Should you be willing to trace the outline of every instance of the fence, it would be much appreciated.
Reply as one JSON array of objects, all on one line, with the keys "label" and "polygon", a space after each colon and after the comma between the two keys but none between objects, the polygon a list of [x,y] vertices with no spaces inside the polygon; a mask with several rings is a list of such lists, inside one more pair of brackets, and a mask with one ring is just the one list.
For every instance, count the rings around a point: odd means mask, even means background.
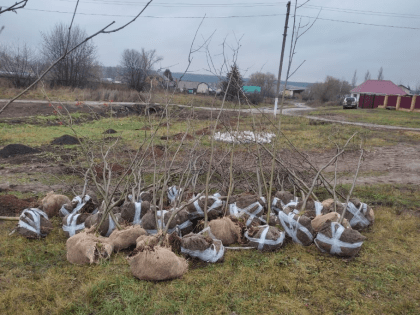
[{"label": "fence", "polygon": [[402,96],[392,95],[385,95],[387,96],[379,95],[361,94],[359,99],[359,103],[358,108],[381,108],[394,107],[396,110],[420,112],[420,97],[417,95]]}]

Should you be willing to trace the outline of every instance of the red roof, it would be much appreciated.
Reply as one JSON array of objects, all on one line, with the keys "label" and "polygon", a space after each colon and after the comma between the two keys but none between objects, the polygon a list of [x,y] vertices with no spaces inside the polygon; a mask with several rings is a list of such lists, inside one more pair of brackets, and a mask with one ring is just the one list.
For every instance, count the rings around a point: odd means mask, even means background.
[{"label": "red roof", "polygon": [[389,80],[368,80],[363,83],[350,91],[352,93],[372,94],[393,95],[406,95],[407,93],[402,89]]}]

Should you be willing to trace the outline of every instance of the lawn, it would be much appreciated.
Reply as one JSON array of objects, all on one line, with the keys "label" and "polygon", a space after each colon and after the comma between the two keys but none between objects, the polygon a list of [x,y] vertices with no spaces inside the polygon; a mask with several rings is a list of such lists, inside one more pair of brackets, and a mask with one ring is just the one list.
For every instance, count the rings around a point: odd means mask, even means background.
[{"label": "lawn", "polygon": [[348,121],[369,123],[381,125],[385,125],[407,127],[420,128],[420,113],[390,110],[382,109],[378,108],[374,109],[349,109],[345,110],[340,107],[334,108],[329,107],[327,108],[318,109],[309,113],[310,115],[339,120],[343,119]]},{"label": "lawn", "polygon": [[399,209],[419,209],[419,195],[417,188],[410,186],[384,186],[359,187],[355,194],[366,196],[371,204],[375,204],[375,225],[363,233],[367,238],[358,257],[351,260],[342,259],[320,253],[314,245],[305,247],[289,242],[276,253],[261,253],[257,251],[228,251],[223,264],[191,263],[189,270],[182,279],[156,283],[136,280],[131,274],[123,252],[113,256],[110,261],[90,266],[77,266],[69,264],[66,259],[65,238],[58,219],[54,220],[55,230],[43,240],[28,240],[16,235],[8,236],[14,223],[2,223],[0,234],[0,314],[229,314],[233,312],[240,314],[418,314],[420,310],[420,293],[418,289],[420,261],[420,248],[418,244],[419,219],[408,212],[402,213]]}]

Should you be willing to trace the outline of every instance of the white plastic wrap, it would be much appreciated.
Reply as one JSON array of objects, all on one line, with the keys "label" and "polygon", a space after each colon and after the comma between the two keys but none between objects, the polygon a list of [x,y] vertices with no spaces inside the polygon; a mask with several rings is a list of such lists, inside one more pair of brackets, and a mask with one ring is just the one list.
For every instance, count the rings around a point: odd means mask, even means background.
[{"label": "white plastic wrap", "polygon": [[85,226],[84,222],[77,224],[77,218],[81,215],[78,213],[73,213],[67,216],[66,225],[63,225],[62,230],[68,232],[69,236],[70,237],[76,234],[76,232],[85,228]]},{"label": "white plastic wrap", "polygon": [[[246,214],[248,218],[246,222],[246,226],[249,226],[255,218],[259,220],[261,222],[266,223],[266,220],[265,220],[260,217],[264,209],[264,208],[258,201],[256,202],[251,204],[244,208],[240,208],[234,203],[229,205],[229,209],[230,215],[236,217],[236,218],[240,218]],[[258,207],[252,212],[249,211],[254,208],[256,208],[254,207]]]},{"label": "white plastic wrap", "polygon": [[[72,201],[72,203],[76,202],[77,200],[77,205],[70,213],[64,206],[64,204],[61,208],[59,212],[64,217],[70,214],[74,214],[80,211],[85,204],[92,199],[91,198],[89,195],[85,195],[83,198],[80,196],[75,196]],[[93,213],[95,213],[96,209]]]},{"label": "white plastic wrap", "polygon": [[[349,243],[341,241],[340,238],[345,229],[343,226],[336,222],[331,222],[331,227],[332,237],[330,238],[322,233],[318,233],[317,236],[314,241],[315,245],[323,252],[325,252],[325,250],[321,248],[318,244],[318,241],[331,245],[330,255],[331,254],[337,254],[337,255],[341,254],[341,247],[350,248],[357,248],[362,246],[363,242],[363,241],[355,243]],[[339,226],[338,227],[336,231],[335,226]]]},{"label": "white plastic wrap", "polygon": [[[30,231],[35,233],[40,236],[45,236],[41,234],[41,216],[48,220],[48,217],[46,213],[39,209],[35,208],[29,208],[31,209],[26,209],[21,213],[19,223],[18,221],[18,226],[26,229]],[[29,222],[29,224],[26,222],[22,220],[24,219]],[[30,216],[25,216],[25,214],[30,214]],[[32,219],[29,217],[32,216]]]},{"label": "white plastic wrap", "polygon": [[285,233],[281,231],[279,238],[275,240],[267,240],[266,237],[270,227],[268,225],[266,226],[259,226],[261,227],[265,227],[259,238],[253,238],[248,235],[248,230],[244,235],[249,241],[254,242],[259,244],[257,249],[259,250],[263,250],[265,244],[266,245],[277,245],[284,242],[285,237]]},{"label": "white plastic wrap", "polygon": [[[205,199],[205,196],[201,196],[201,197],[196,200],[195,200],[193,204],[196,210],[196,212],[194,213],[190,213],[190,219],[201,218],[205,217],[204,216],[204,212],[201,208],[199,204],[199,201]],[[224,202],[220,199],[220,194],[217,193],[213,195],[208,197],[209,199],[213,199],[214,201],[212,205],[207,209],[207,213],[223,205]]]},{"label": "white plastic wrap", "polygon": [[297,235],[298,229],[302,232],[307,235],[310,240],[313,241],[313,236],[312,234],[306,227],[299,223],[300,216],[297,221],[295,220],[294,219],[295,213],[292,212],[288,214],[286,214],[282,211],[280,211],[278,215],[279,218],[282,226],[287,234],[291,237],[293,241],[299,244],[303,245],[301,241],[298,239]]},{"label": "white plastic wrap", "polygon": [[[221,259],[224,255],[225,251],[225,249],[221,241],[216,239],[215,238],[215,237],[211,232],[210,228],[208,227],[197,234],[204,234],[206,231],[213,240],[213,244],[210,247],[205,250],[202,251],[198,250],[190,250],[185,248],[181,246],[181,252],[183,253],[207,262],[214,263]],[[216,245],[218,245],[219,249],[218,251]]]},{"label": "white plastic wrap", "polygon": [[[368,211],[367,204],[363,203],[361,203],[359,208],[358,208],[351,202],[349,202],[347,207],[347,211],[349,211],[353,216],[353,218],[349,221],[351,227],[355,227],[358,223],[361,228],[364,228],[370,225],[372,223],[365,217]],[[345,207],[345,203],[343,203],[343,207]]]}]

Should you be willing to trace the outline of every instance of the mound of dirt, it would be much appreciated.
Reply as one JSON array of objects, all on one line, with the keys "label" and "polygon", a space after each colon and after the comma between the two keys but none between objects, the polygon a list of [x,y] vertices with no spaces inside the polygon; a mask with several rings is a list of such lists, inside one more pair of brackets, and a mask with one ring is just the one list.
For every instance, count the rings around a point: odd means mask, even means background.
[{"label": "mound of dirt", "polygon": [[13,195],[0,195],[0,216],[13,216],[11,217],[18,216],[24,209],[31,208],[35,208],[38,206],[37,201],[38,200],[34,197],[25,199],[20,199]]},{"label": "mound of dirt", "polygon": [[56,138],[52,141],[51,140],[51,144],[56,145],[71,145],[78,144],[80,143],[78,139],[75,137],[68,135],[63,135],[63,136]]},{"label": "mound of dirt", "polygon": [[103,134],[114,134],[118,132],[113,129],[109,129],[105,131],[104,130]]},{"label": "mound of dirt", "polygon": [[21,144],[11,144],[6,146],[1,150],[0,151],[0,157],[2,158],[6,158],[17,155],[21,155],[34,153],[38,153],[41,151]]}]

